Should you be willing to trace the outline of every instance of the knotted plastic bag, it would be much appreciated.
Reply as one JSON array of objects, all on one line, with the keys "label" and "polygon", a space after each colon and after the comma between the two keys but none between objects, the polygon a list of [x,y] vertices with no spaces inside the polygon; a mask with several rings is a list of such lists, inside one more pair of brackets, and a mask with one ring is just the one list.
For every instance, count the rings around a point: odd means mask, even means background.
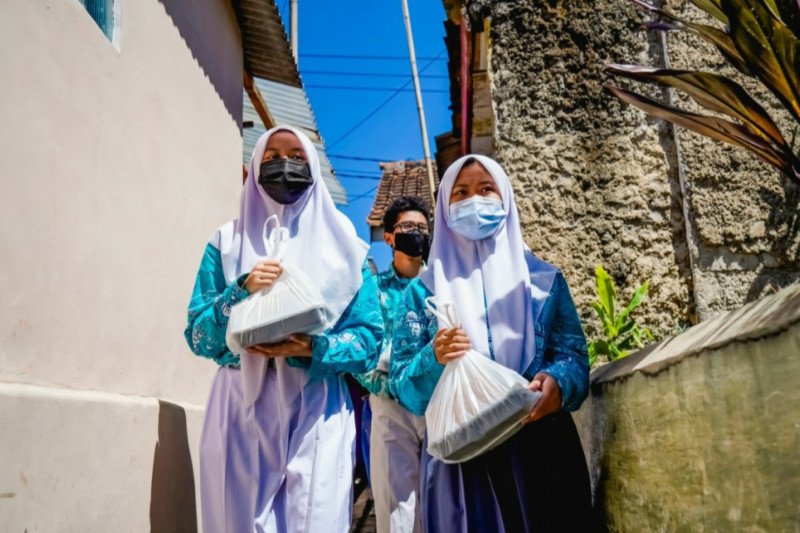
[{"label": "knotted plastic bag", "polygon": [[[272,285],[256,292],[232,307],[226,332],[226,343],[234,354],[240,355],[246,405],[251,405],[260,393],[266,367],[266,358],[258,354],[249,354],[247,348],[260,344],[281,342],[296,333],[317,334],[324,332],[328,327],[327,315],[322,296],[315,283],[295,265],[282,263],[289,241],[289,231],[278,223],[277,217],[273,216],[264,223],[264,235],[266,259],[280,261],[283,271]],[[268,227],[273,219],[277,224],[266,238]]]},{"label": "knotted plastic bag", "polygon": [[[425,413],[428,436],[428,453],[446,463],[457,463],[469,460],[494,448],[512,436],[522,428],[522,420],[527,417],[542,395],[541,391],[530,391],[528,380],[516,372],[473,350],[469,350],[464,356],[447,364],[435,388]],[[429,310],[441,320],[440,325],[445,328],[457,327],[459,323],[456,311],[452,304],[436,305],[435,299],[429,297],[425,302]]]}]

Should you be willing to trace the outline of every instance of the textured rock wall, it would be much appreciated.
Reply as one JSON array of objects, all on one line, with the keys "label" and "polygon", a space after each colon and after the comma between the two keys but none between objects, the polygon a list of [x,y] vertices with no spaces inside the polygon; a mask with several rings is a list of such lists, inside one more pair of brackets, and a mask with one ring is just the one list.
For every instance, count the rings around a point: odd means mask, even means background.
[{"label": "textured rock wall", "polygon": [[[677,142],[672,128],[616,101],[601,89],[604,82],[632,85],[604,74],[603,65],[614,62],[662,65],[667,55],[675,66],[700,66],[719,59],[717,53],[681,34],[669,38],[666,55],[662,39],[637,30],[646,17],[623,0],[478,0],[491,18],[491,79],[496,122],[495,154],[513,178],[526,238],[533,251],[564,269],[585,324],[595,323],[589,305],[594,297],[593,265],[602,263],[629,295],[634,286],[648,278],[651,282],[651,295],[639,314],[646,323],[664,335],[679,325],[694,322],[758,297],[770,284],[783,285],[800,278],[798,201],[800,194],[773,171],[737,149],[709,141],[687,132],[678,132]],[[637,85],[643,93],[668,97],[653,86]],[[670,8],[682,12],[689,0],[675,0]]]},{"label": "textured rock wall", "polygon": [[[736,308],[758,297],[772,286],[784,286],[800,278],[800,191],[769,166],[755,159],[743,150],[679,129],[678,136],[692,219],[691,227],[696,257],[694,274],[697,286],[697,306],[700,317],[704,318],[721,310]],[[740,74],[725,62],[715,48],[696,37],[683,32],[668,34],[667,47],[671,67],[676,68],[719,72],[736,80],[758,99],[781,126],[785,136],[791,140],[797,126],[779,105],[776,99],[759,83]],[[686,0],[666,0],[665,8],[690,20],[712,24],[716,24]],[[676,93],[675,102],[682,108],[700,112],[700,108],[689,99]]]},{"label": "textured rock wall", "polygon": [[490,3],[492,50],[491,72],[496,119],[496,156],[508,171],[514,184],[526,239],[534,252],[563,269],[586,324],[594,321],[589,304],[594,297],[594,265],[600,263],[628,290],[648,278],[653,289],[642,314],[648,324],[666,333],[691,319],[691,273],[688,265],[685,231],[682,223],[680,187],[670,172],[670,162],[665,154],[664,135],[658,123],[622,105],[603,91],[601,84],[608,79],[602,66],[624,55],[648,64],[656,52],[645,34],[635,31],[640,22],[638,14],[620,0],[575,1],[504,1]]}]

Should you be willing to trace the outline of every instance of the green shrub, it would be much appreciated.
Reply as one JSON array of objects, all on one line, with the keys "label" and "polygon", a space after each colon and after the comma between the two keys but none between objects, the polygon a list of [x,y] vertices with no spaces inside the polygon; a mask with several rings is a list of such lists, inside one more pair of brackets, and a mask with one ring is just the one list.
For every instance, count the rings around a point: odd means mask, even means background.
[{"label": "green shrub", "polygon": [[591,304],[601,322],[603,333],[602,337],[591,341],[588,346],[590,366],[594,365],[600,358],[610,361],[622,358],[630,354],[632,350],[645,347],[645,340],[651,341],[655,338],[648,328],[638,325],[631,315],[634,310],[642,304],[649,291],[649,281],[645,282],[635,290],[630,302],[621,311],[617,296],[617,291],[613,280],[601,265],[596,265],[595,273],[598,299]]}]

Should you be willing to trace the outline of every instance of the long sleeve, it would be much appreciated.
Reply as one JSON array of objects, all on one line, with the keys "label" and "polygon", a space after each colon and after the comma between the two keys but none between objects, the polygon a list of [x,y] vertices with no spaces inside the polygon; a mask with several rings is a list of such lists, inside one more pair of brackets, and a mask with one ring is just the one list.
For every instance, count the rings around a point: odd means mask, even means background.
[{"label": "long sleeve", "polygon": [[403,407],[415,414],[423,415],[444,367],[437,361],[433,352],[432,342],[438,328],[438,323],[430,314],[426,313],[424,301],[431,294],[419,280],[414,280],[405,291],[399,307],[394,328],[394,335],[389,374],[389,389]]},{"label": "long sleeve", "polygon": [[[375,278],[367,267],[362,269],[363,283],[359,290],[334,327],[325,334],[312,336],[312,354],[308,368],[311,378],[322,378],[332,374],[350,373],[357,374],[375,367],[383,337],[384,326]],[[291,363],[295,367],[300,360],[296,358]]]},{"label": "long sleeve", "polygon": [[404,291],[411,280],[400,276],[392,264],[389,268],[377,275],[376,278],[384,326],[384,336],[376,366],[364,373],[355,375],[356,380],[372,394],[387,398],[394,399],[388,388],[388,378],[389,364],[391,353],[395,320],[400,302]]},{"label": "long sleeve", "polygon": [[364,387],[371,394],[377,395],[386,398],[390,397],[388,386],[388,374],[376,367],[368,371],[354,376],[358,383]]},{"label": "long sleeve", "polygon": [[568,411],[576,411],[588,395],[589,377],[589,365],[586,339],[574,303],[563,275],[559,272],[555,278],[551,294],[544,307],[545,323],[543,354],[544,358],[544,365],[540,370],[556,379],[561,391],[563,408]]},{"label": "long sleeve", "polygon": [[240,279],[228,285],[224,277],[219,251],[209,243],[205,249],[188,309],[188,324],[184,333],[190,348],[196,355],[211,358],[221,365],[237,364],[239,359],[228,350],[225,340],[225,335],[231,307],[248,296],[248,292],[239,285]]}]

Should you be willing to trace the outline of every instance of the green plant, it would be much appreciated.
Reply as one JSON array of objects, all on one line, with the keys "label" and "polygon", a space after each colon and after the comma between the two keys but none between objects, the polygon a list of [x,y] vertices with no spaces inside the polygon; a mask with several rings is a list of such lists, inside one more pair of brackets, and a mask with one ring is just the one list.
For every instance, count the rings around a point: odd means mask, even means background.
[{"label": "green plant", "polygon": [[[721,23],[723,27],[695,23],[684,20],[643,0],[629,0],[637,7],[661,18],[643,27],[658,31],[687,31],[714,45],[727,61],[742,74],[756,79],[774,95],[792,118],[800,125],[800,0],[691,0],[694,5]],[[605,85],[606,89],[618,98],[654,116],[717,140],[726,142],[746,149],[800,184],[800,158],[766,110],[742,86],[728,78],[714,73],[616,64],[605,67],[612,73],[640,81],[649,82],[683,91],[705,109],[734,119],[688,112],[617,86]]]},{"label": "green plant", "polygon": [[598,299],[591,304],[601,323],[603,331],[603,337],[592,341],[588,345],[590,366],[594,365],[601,356],[610,361],[626,357],[634,348],[643,348],[646,340],[653,340],[653,335],[649,329],[638,325],[630,314],[642,304],[649,291],[649,281],[645,282],[635,290],[629,303],[620,311],[616,288],[613,280],[601,265],[596,265],[595,274]]}]

